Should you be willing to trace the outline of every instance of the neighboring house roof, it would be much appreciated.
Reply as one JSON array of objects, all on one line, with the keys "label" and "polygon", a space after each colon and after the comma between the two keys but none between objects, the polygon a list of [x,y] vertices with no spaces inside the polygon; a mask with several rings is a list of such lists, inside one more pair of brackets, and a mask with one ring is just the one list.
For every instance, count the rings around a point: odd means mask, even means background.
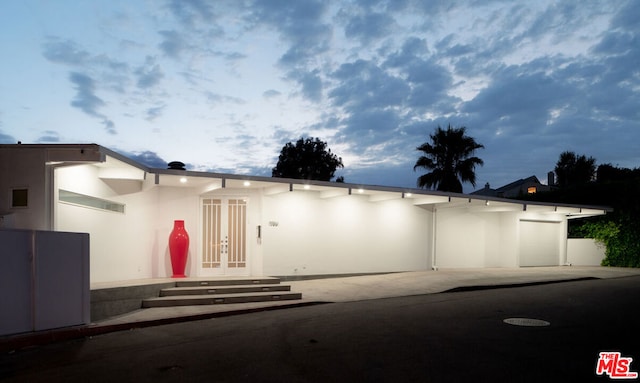
[{"label": "neighboring house roof", "polygon": [[526,178],[515,181],[495,189],[491,189],[489,184],[487,183],[483,189],[480,189],[471,193],[471,195],[488,196],[504,198],[513,198],[527,194],[531,194],[542,191],[547,191],[551,189],[548,185],[542,184],[536,176],[531,176]]}]

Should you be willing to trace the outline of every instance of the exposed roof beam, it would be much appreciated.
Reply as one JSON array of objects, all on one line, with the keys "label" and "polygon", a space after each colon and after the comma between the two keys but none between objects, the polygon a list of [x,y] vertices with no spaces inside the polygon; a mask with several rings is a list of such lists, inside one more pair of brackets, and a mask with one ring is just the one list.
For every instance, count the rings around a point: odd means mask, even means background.
[{"label": "exposed roof beam", "polygon": [[323,199],[332,198],[343,196],[345,196],[349,194],[348,190],[345,188],[336,188],[334,189],[324,190],[320,192],[319,197]]},{"label": "exposed roof beam", "polygon": [[279,194],[288,193],[290,190],[290,185],[288,184],[284,184],[275,186],[267,187],[266,187],[263,192],[265,196],[270,196]]},{"label": "exposed roof beam", "polygon": [[390,200],[395,199],[401,199],[402,197],[402,193],[396,193],[385,192],[381,193],[373,193],[369,195],[369,201],[372,202],[378,202]]}]

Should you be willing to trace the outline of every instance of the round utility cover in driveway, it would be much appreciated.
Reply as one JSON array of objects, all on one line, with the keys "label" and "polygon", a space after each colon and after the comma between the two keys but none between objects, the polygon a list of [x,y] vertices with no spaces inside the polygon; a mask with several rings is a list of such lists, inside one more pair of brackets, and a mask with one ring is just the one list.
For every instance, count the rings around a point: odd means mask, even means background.
[{"label": "round utility cover in driveway", "polygon": [[549,326],[551,323],[543,320],[527,318],[507,318],[502,322],[509,324],[518,326],[533,327],[540,327]]}]

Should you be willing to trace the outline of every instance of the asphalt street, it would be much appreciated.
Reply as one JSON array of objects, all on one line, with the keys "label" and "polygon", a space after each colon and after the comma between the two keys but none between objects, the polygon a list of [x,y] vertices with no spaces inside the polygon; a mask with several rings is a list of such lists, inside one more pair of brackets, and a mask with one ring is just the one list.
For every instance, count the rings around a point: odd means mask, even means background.
[{"label": "asphalt street", "polygon": [[[640,371],[640,350],[637,301],[640,296],[640,276],[611,279],[556,283],[546,285],[424,295],[321,305],[249,314],[131,330],[14,351],[0,355],[0,381],[15,382],[245,382],[568,382],[610,381],[609,377],[595,375],[599,351],[615,351],[632,358],[631,371]],[[508,324],[503,321],[509,317],[546,320],[550,325],[533,327]]]}]

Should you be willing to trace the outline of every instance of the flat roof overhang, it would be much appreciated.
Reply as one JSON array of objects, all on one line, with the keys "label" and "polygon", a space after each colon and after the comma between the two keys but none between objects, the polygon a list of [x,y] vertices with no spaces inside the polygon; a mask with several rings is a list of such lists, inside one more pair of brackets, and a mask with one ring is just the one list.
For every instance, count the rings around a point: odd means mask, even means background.
[{"label": "flat roof overhang", "polygon": [[319,198],[330,198],[349,195],[356,195],[365,197],[372,202],[400,199],[405,199],[417,206],[431,210],[438,209],[466,209],[483,213],[500,212],[525,212],[543,214],[561,214],[571,219],[602,215],[614,210],[608,207],[535,202],[506,199],[502,198],[442,192],[413,188],[392,187],[360,184],[230,174],[170,169],[149,168],[121,154],[96,144],[13,144],[0,146],[5,147],[40,148],[47,151],[47,164],[54,166],[66,166],[89,163],[97,167],[99,177],[106,180],[150,181],[149,176],[153,178],[153,185],[159,186],[193,188],[197,193],[202,194],[219,189],[260,189],[266,196],[290,192],[315,192]]},{"label": "flat roof overhang", "polygon": [[199,188],[201,193],[225,188],[232,189],[262,190],[265,195],[272,195],[291,192],[315,192],[318,198],[330,198],[351,195],[364,196],[371,202],[376,202],[397,199],[410,200],[414,205],[429,209],[459,209],[464,208],[473,211],[488,213],[495,212],[526,212],[540,214],[561,214],[571,219],[602,215],[614,210],[608,207],[550,203],[515,200],[494,197],[476,196],[457,193],[450,193],[411,188],[393,187],[348,183],[255,176],[214,173],[167,169],[149,169],[154,175],[156,185],[162,186]]}]

